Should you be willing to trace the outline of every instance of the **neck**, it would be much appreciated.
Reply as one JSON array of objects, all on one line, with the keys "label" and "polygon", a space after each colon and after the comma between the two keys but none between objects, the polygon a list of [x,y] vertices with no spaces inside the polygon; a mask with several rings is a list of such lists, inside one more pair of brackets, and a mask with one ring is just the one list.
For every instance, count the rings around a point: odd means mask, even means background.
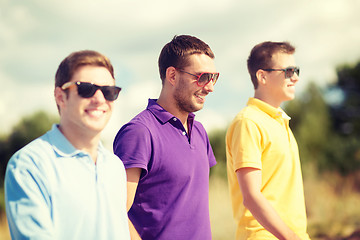
[{"label": "neck", "polygon": [[276,108],[280,107],[281,103],[282,102],[279,102],[268,96],[269,95],[264,94],[260,91],[255,91],[254,99],[255,98],[256,98]]},{"label": "neck", "polygon": [[168,96],[162,91],[157,101],[158,104],[168,112],[170,113],[179,119],[182,123],[187,132],[187,121],[189,113],[187,112],[181,111],[177,105],[174,99]]},{"label": "neck", "polygon": [[94,163],[96,163],[97,157],[97,151],[100,139],[100,134],[92,134],[89,132],[74,131],[70,129],[68,129],[60,124],[59,129],[62,133],[67,139],[76,149],[89,153]]}]

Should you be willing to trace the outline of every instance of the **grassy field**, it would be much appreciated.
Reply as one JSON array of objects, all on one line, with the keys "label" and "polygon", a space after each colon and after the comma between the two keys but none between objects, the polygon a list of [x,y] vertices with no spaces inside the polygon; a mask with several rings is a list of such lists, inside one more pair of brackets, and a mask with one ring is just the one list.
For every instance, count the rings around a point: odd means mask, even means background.
[{"label": "grassy field", "polygon": [[5,216],[1,216],[3,217],[0,217],[0,240],[9,240],[11,239],[10,236],[6,220]]},{"label": "grassy field", "polygon": [[[336,173],[324,173],[320,175],[316,174],[310,167],[306,171],[306,177],[304,177],[305,196],[306,200],[308,216],[308,231],[312,237],[312,239],[344,239],[355,232],[359,232],[360,228],[360,187],[359,189],[360,172],[356,173],[351,176],[343,177]],[[350,239],[353,240],[360,239],[360,237],[352,238]]]},{"label": "grassy field", "polygon": [[[313,168],[307,167],[305,170],[304,182],[305,194],[308,218],[308,231],[312,240],[333,240],[350,239],[349,236],[355,232],[360,230],[360,191],[355,186],[358,181],[359,174],[345,178],[335,173],[331,173],[318,175]],[[213,236],[213,240],[223,240],[234,239],[235,233],[235,227],[232,215],[228,188],[226,180],[219,178],[212,178],[210,188],[210,208]],[[359,237],[350,238],[353,240],[360,239],[360,235]]]},{"label": "grassy field", "polygon": [[228,188],[227,183],[224,179],[217,177],[212,177],[210,181],[210,214],[212,229],[213,240],[229,240],[235,239],[235,222],[233,221],[232,210]]},{"label": "grassy field", "polygon": [[[356,189],[356,185],[359,175],[345,178],[333,173],[318,175],[311,167],[304,169],[304,184],[308,215],[308,232],[313,240],[339,240],[351,235],[355,231],[360,230],[360,189]],[[213,240],[230,240],[234,239],[235,233],[235,225],[233,220],[230,200],[227,183],[226,179],[216,176],[212,176],[210,180],[210,212],[212,228]],[[6,217],[0,218],[0,240],[10,240],[8,229],[6,223]],[[360,239],[360,238],[350,238],[352,240]]]}]

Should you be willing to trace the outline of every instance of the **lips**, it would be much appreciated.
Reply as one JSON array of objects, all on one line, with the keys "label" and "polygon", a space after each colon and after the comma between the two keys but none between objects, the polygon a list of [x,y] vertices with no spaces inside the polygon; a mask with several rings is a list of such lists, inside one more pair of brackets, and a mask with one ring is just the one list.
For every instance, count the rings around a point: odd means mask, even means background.
[{"label": "lips", "polygon": [[206,102],[205,101],[205,99],[206,95],[202,94],[195,94],[195,97],[202,103]]},{"label": "lips", "polygon": [[195,94],[195,96],[203,100],[205,100],[205,95],[203,95]]}]

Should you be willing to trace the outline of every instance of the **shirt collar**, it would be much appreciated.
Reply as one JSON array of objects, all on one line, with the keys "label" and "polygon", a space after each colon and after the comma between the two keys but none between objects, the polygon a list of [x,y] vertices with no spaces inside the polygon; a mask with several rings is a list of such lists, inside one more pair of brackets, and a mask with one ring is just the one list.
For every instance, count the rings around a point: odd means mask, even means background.
[{"label": "shirt collar", "polygon": [[[53,124],[52,129],[48,132],[49,138],[49,140],[53,147],[56,152],[60,155],[65,157],[69,157],[74,156],[78,154],[84,154],[82,155],[88,154],[84,152],[75,148],[61,132],[59,129],[57,124]],[[98,148],[100,151],[103,147],[103,146],[101,142],[99,142]]]},{"label": "shirt collar", "polygon": [[[156,102],[158,100],[156,99],[149,99],[148,102],[147,110],[148,110],[158,119],[163,123],[165,123],[174,118],[175,116],[168,112],[164,109]],[[193,120],[194,122],[195,114],[194,113],[189,113],[188,118],[188,120],[191,124],[192,126]]]},{"label": "shirt collar", "polygon": [[281,107],[276,108],[261,100],[256,98],[249,98],[247,105],[251,105],[255,106],[272,117],[272,118],[276,118],[281,117],[287,120],[288,120],[292,119],[285,113],[283,109],[279,108]]}]

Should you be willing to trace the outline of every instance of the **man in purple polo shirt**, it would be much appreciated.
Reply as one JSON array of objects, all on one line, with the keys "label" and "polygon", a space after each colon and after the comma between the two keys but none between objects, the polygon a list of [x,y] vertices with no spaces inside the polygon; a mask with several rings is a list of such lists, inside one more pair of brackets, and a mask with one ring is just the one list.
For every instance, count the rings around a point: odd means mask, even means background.
[{"label": "man in purple polo shirt", "polygon": [[150,99],[147,108],[122,127],[114,140],[114,151],[124,163],[127,172],[128,190],[128,213],[132,239],[183,240],[199,239],[204,240],[211,239],[211,235],[209,211],[209,170],[216,162],[206,131],[200,122],[195,121],[193,112],[202,109],[207,95],[214,90],[214,85],[219,76],[214,65],[214,54],[207,44],[195,37],[186,35],[175,36],[162,50],[159,59],[159,69],[162,82],[162,89],[158,99]]}]

